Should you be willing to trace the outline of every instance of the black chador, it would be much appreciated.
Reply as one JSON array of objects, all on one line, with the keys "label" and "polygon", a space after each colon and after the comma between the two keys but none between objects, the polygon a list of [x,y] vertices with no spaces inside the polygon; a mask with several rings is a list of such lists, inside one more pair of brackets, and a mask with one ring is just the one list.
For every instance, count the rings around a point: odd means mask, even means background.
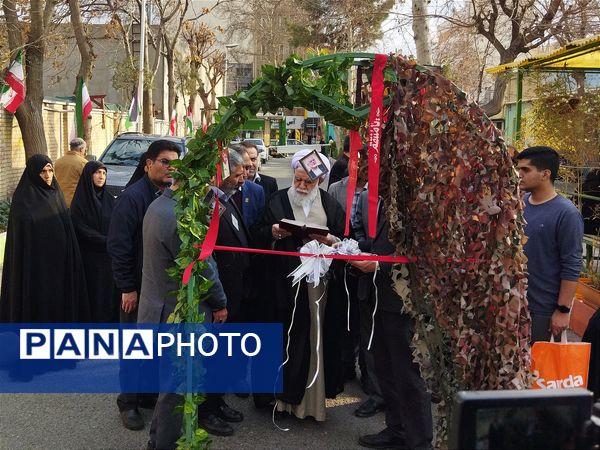
[{"label": "black chador", "polygon": [[62,192],[55,178],[48,184],[41,178],[40,173],[46,165],[53,163],[47,156],[38,154],[31,157],[14,193],[9,217],[0,296],[0,322],[83,322],[89,320],[89,310],[84,272],[76,236]]},{"label": "black chador", "polygon": [[106,238],[115,201],[114,197],[106,190],[106,184],[101,187],[94,186],[93,176],[96,171],[106,168],[101,162],[93,161],[86,164],[76,189],[70,209],[71,216],[81,251],[86,277],[92,322],[119,322],[120,295],[114,283],[111,266],[111,260],[106,249]]}]

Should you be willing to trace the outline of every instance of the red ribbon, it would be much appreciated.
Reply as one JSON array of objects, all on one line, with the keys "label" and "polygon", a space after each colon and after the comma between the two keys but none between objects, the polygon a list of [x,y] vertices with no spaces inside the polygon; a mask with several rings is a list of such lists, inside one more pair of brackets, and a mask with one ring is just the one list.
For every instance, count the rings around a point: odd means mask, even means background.
[{"label": "red ribbon", "polygon": [[379,196],[378,191],[380,167],[380,145],[382,130],[384,80],[383,71],[387,62],[387,56],[383,54],[376,54],[373,68],[371,84],[371,102],[369,120],[368,143],[369,160],[368,181],[368,203],[369,209],[368,213],[369,227],[368,236],[374,238],[376,234],[377,224],[377,209]]},{"label": "red ribbon", "polygon": [[347,188],[346,209],[345,228],[344,235],[348,236],[350,232],[350,228],[351,210],[357,182],[358,162],[358,153],[362,146],[362,141],[359,132],[356,130],[350,130],[349,134],[350,146],[350,154],[348,166],[348,179]]},{"label": "red ribbon", "polygon": [[[215,245],[214,250],[264,254],[282,256],[305,257],[319,257],[342,260],[374,261],[396,263],[408,263],[415,262],[419,259],[413,255],[413,257],[388,255],[367,255],[363,254],[357,255],[323,254],[317,254],[286,251],[270,250],[254,248],[238,247]],[[439,258],[425,258],[428,260],[438,260],[441,262],[450,262],[461,263],[465,262],[472,263],[483,261],[475,258],[447,258],[441,257]],[[201,245],[196,245],[196,248],[201,248]]]},{"label": "red ribbon", "polygon": [[[215,204],[208,230],[201,248],[201,251],[197,259],[191,262],[184,271],[182,278],[183,286],[188,284],[194,265],[197,260],[203,260],[209,257],[214,250],[218,234],[220,214],[219,198],[215,192]],[[223,151],[221,142],[219,140],[218,144],[220,159],[217,163],[216,168],[216,185],[219,186],[222,180]]]}]

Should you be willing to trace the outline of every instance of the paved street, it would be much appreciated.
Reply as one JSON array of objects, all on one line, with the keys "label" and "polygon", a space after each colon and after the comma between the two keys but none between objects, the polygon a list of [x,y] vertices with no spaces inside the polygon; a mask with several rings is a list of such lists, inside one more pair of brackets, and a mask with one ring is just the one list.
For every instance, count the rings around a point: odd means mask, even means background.
[{"label": "paved street", "polygon": [[[135,432],[122,428],[115,401],[117,395],[0,395],[0,450],[39,449],[143,449],[148,439],[148,425],[145,430]],[[287,432],[278,430],[271,422],[271,411],[256,411],[251,400],[228,395],[227,400],[230,405],[242,411],[246,417],[243,423],[233,425],[237,433],[231,438],[213,438],[213,449],[281,449],[312,448],[345,449],[358,448],[356,441],[360,434],[379,431],[383,426],[383,414],[367,419],[359,419],[353,416],[352,412],[364,397],[357,382],[347,383],[345,393],[327,404],[327,422],[318,424],[311,419],[302,421],[292,418],[277,423],[281,428],[290,428]],[[290,158],[272,159],[263,167],[263,173],[277,177],[280,189],[290,185],[291,180]],[[148,424],[152,411],[142,410]]]}]

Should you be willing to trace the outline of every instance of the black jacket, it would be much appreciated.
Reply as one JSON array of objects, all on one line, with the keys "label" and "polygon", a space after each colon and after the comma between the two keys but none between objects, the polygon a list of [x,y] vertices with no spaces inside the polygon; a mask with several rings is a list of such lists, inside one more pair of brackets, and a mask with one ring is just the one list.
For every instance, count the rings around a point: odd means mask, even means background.
[{"label": "black jacket", "polygon": [[[299,404],[304,396],[308,378],[310,354],[310,312],[308,302],[306,283],[302,283],[295,299],[297,287],[292,287],[291,280],[288,276],[301,263],[298,257],[270,255],[265,258],[264,272],[268,274],[256,306],[261,312],[261,322],[282,322],[286,340],[292,316],[294,314],[294,326],[291,331],[288,350],[290,358],[283,370],[284,378],[283,382],[284,392],[277,397],[291,404]],[[324,313],[323,334],[322,342],[326,397],[333,398],[343,390],[342,365],[340,360],[342,339],[344,334],[347,303],[346,294],[343,285],[343,265],[333,262],[330,268],[327,299]],[[283,218],[295,219],[286,188],[274,194],[262,217],[252,229],[253,235],[260,247],[286,251],[296,251],[303,245],[303,241],[292,236],[279,240],[273,240],[271,226]],[[332,235],[342,237],[344,229],[344,213],[338,202],[324,191],[320,191],[321,201],[327,217],[327,225]]]},{"label": "black jacket", "polygon": [[111,220],[107,238],[107,249],[111,258],[113,274],[117,288],[122,292],[139,292],[141,287],[143,254],[142,233],[143,218],[151,202],[157,198],[161,192],[150,180],[146,174],[142,178],[124,190],[117,200]]},{"label": "black jacket", "polygon": [[[368,191],[362,191],[357,209],[355,221],[356,225],[355,235],[359,243],[360,249],[364,252],[369,252],[378,255],[395,255],[395,248],[388,238],[389,229],[389,225],[384,213],[381,198],[379,201],[376,233],[375,238],[369,238],[368,233],[369,224],[368,219]],[[386,311],[399,313],[402,312],[402,301],[394,289],[391,275],[393,263],[385,262],[380,262],[375,281],[377,286],[378,309],[382,311]],[[363,299],[375,295],[373,287],[373,274],[367,274],[359,279],[358,296]]]},{"label": "black jacket", "polygon": [[265,207],[269,205],[271,195],[278,191],[278,187],[277,182],[275,178],[267,175],[260,174],[260,180],[254,181],[261,186],[262,186],[265,194]]},{"label": "black jacket", "polygon": [[348,169],[349,157],[344,154],[342,154],[335,162],[332,167],[330,172],[329,181],[329,186],[334,183],[340,180],[346,176],[348,176]]},{"label": "black jacket", "polygon": [[[230,251],[214,251],[214,258],[217,264],[220,279],[227,298],[228,322],[242,322],[242,306],[247,306],[243,304],[250,294],[250,287],[247,281],[247,271],[250,265],[249,253]],[[216,245],[250,248],[250,236],[240,212],[231,199],[223,203],[227,208],[220,217],[219,227]]]}]

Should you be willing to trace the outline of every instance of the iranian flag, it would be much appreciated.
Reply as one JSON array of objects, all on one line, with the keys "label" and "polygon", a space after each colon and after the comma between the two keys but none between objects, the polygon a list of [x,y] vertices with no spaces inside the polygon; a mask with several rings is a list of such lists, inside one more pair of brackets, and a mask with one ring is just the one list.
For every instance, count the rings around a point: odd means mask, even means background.
[{"label": "iranian flag", "polygon": [[136,90],[133,94],[133,95],[130,107],[125,122],[125,127],[127,131],[131,127],[132,123],[136,123],[138,120],[138,111],[137,92],[137,88]]},{"label": "iranian flag", "polygon": [[8,68],[0,94],[0,104],[8,111],[14,114],[25,98],[25,89],[22,51],[19,51],[16,57]]},{"label": "iranian flag", "polygon": [[193,134],[193,117],[192,113],[191,108],[188,108],[186,116],[186,125],[188,132],[188,133],[191,137]]},{"label": "iranian flag", "polygon": [[80,78],[78,84],[76,96],[76,113],[77,133],[78,137],[83,138],[84,134],[84,126],[92,110],[92,103],[88,91],[87,87],[84,82],[83,78]]},{"label": "iranian flag", "polygon": [[176,126],[177,116],[176,109],[173,109],[170,122],[170,134],[173,136],[175,136],[176,132]]}]

